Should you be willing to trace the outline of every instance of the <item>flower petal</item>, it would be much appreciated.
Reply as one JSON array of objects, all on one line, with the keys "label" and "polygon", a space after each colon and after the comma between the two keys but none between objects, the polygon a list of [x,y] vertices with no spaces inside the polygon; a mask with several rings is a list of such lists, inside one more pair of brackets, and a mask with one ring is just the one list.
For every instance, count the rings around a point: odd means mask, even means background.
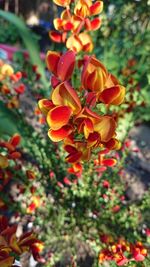
[{"label": "flower petal", "polygon": [[69,5],[71,1],[72,0],[53,0],[54,3],[59,6],[65,7]]},{"label": "flower petal", "polygon": [[105,147],[106,147],[111,150],[119,150],[121,148],[121,144],[120,141],[115,138],[110,139],[106,144],[105,142]]},{"label": "flower petal", "polygon": [[51,100],[45,99],[41,99],[40,101],[39,99],[38,105],[40,109],[44,115],[48,115],[47,114],[52,108],[54,108],[54,105]]},{"label": "flower petal", "polygon": [[70,145],[65,145],[64,147],[65,151],[69,153],[69,154],[73,154],[77,152],[77,150],[74,146]]},{"label": "flower petal", "polygon": [[47,66],[49,70],[50,71],[57,76],[57,67],[60,57],[60,53],[53,51],[48,51],[46,56],[46,60]]},{"label": "flower petal", "polygon": [[59,18],[56,18],[53,20],[54,28],[59,31],[62,30],[63,30],[63,20]]},{"label": "flower petal", "polygon": [[101,164],[105,166],[112,167],[116,165],[117,161],[116,159],[112,158],[108,159],[103,159],[101,163]]},{"label": "flower petal", "polygon": [[84,32],[83,32],[79,34],[79,38],[82,44],[83,48],[83,50],[87,52],[91,52],[93,50],[94,46],[91,38],[90,35]]},{"label": "flower petal", "polygon": [[92,147],[99,144],[100,140],[100,134],[97,132],[92,132],[94,133],[90,133],[88,139],[88,147]]},{"label": "flower petal", "polygon": [[76,52],[80,52],[82,50],[83,46],[81,41],[79,37],[75,35],[72,35],[67,39],[66,46],[69,50],[70,49],[74,50]]},{"label": "flower petal", "polygon": [[108,74],[106,69],[104,65],[98,60],[94,57],[90,57],[86,60],[85,60],[82,73],[81,76],[82,86],[86,89],[90,89],[88,90],[99,92],[103,91],[107,78]]},{"label": "flower petal", "polygon": [[51,128],[48,132],[48,135],[50,139],[54,142],[58,142],[64,140],[72,131],[72,127],[68,125],[66,125],[61,128],[57,130],[52,130]]},{"label": "flower petal", "polygon": [[21,140],[21,136],[18,134],[14,134],[10,140],[9,141],[10,144],[14,147],[18,146],[20,144]]},{"label": "flower petal", "polygon": [[106,104],[110,104],[119,105],[123,102],[125,95],[125,87],[117,85],[115,86],[114,86],[110,88],[105,89],[100,95],[99,100]]},{"label": "flower petal", "polygon": [[50,31],[49,34],[50,39],[55,42],[58,43],[65,42],[66,36],[66,34],[60,33],[56,31]]},{"label": "flower petal", "polygon": [[74,26],[72,22],[69,21],[65,23],[63,27],[65,31],[69,31],[73,29],[73,25]]},{"label": "flower petal", "polygon": [[92,31],[97,30],[100,28],[101,24],[101,22],[102,22],[100,18],[96,18],[92,20],[91,23],[91,30],[94,30]]},{"label": "flower petal", "polygon": [[73,113],[76,114],[81,110],[81,105],[80,100],[76,92],[70,85],[68,82],[65,82],[60,84],[53,90],[51,98],[52,98],[52,101],[55,105],[60,106],[58,105],[63,105],[67,106],[71,108]]},{"label": "flower petal", "polygon": [[93,17],[93,15],[97,15],[102,12],[103,8],[103,1],[97,1],[91,6],[90,7],[90,13]]},{"label": "flower petal", "polygon": [[102,116],[98,123],[94,125],[94,131],[98,132],[99,133],[101,137],[101,141],[103,142],[107,142],[111,139],[115,132],[116,124],[115,120],[110,116]]},{"label": "flower petal", "polygon": [[82,152],[81,151],[77,151],[77,152],[73,154],[69,154],[66,158],[66,161],[69,163],[74,163],[79,161],[82,155]]},{"label": "flower petal", "polygon": [[69,80],[71,77],[74,69],[75,63],[75,53],[72,51],[70,50],[68,51],[60,57],[59,62],[58,60],[57,71],[57,75],[60,80],[63,81]]},{"label": "flower petal", "polygon": [[56,107],[49,111],[47,115],[47,122],[50,127],[54,130],[57,130],[61,128],[62,126],[67,125],[72,114],[72,111],[70,107],[66,106],[59,106],[57,107]]}]

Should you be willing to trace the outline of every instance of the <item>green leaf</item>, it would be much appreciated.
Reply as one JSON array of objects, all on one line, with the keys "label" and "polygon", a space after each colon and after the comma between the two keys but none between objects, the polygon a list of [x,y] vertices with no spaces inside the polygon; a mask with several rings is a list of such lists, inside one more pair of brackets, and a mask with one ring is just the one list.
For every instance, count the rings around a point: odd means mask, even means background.
[{"label": "green leaf", "polygon": [[[22,134],[22,130],[20,126],[19,125],[19,116],[18,118],[16,113],[16,116],[11,110],[6,107],[2,101],[0,101],[0,138],[6,137],[4,136],[6,135],[11,136],[16,133],[20,134],[22,138],[21,137],[21,142],[23,146],[25,144],[25,140]],[[18,124],[17,122],[18,120]]]},{"label": "green leaf", "polygon": [[16,125],[16,120],[13,114],[10,110],[6,108],[4,104],[1,101],[0,103],[0,136],[4,134],[12,135],[13,134],[18,132],[18,129]]},{"label": "green leaf", "polygon": [[41,75],[41,79],[43,83],[44,87],[48,88],[48,81],[46,78],[44,64],[40,58],[40,52],[38,44],[36,40],[32,38],[33,33],[32,33],[30,29],[28,29],[23,20],[15,15],[9,12],[6,12],[2,10],[0,10],[0,17],[7,20],[8,21],[16,27],[25,46],[29,53],[31,61],[33,64],[38,66],[38,70]]}]

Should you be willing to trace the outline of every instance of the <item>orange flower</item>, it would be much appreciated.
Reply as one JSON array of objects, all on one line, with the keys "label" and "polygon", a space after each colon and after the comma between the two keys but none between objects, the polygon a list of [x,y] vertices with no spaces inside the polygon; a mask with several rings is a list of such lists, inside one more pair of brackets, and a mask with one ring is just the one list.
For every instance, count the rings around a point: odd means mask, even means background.
[{"label": "orange flower", "polygon": [[101,116],[98,122],[94,124],[94,131],[99,133],[101,138],[101,142],[108,142],[113,136],[115,134],[116,124],[115,120],[110,116]]},{"label": "orange flower", "polygon": [[73,174],[77,176],[78,177],[80,177],[82,173],[83,167],[82,169],[82,165],[78,162],[75,163],[71,166],[73,167],[68,168],[68,172]]},{"label": "orange flower", "polygon": [[[67,7],[67,3],[66,1],[66,6],[64,6],[64,1],[60,2],[55,1],[66,8],[61,14],[60,18],[58,18],[54,19],[54,26],[56,30],[61,32],[50,31],[50,38],[55,42],[66,42],[66,47],[70,49],[72,49],[77,52],[83,51],[90,52],[93,50],[93,43],[90,37],[87,33],[81,31],[85,29],[88,31],[98,30],[101,25],[101,19],[97,17],[91,20],[91,16],[99,15],[98,14],[102,12],[103,6],[103,2],[101,1],[96,1],[93,5],[92,0],[78,0],[74,8],[73,15],[71,12],[69,7]],[[67,38],[68,33],[70,30],[72,34]]]},{"label": "orange flower", "polygon": [[77,114],[81,109],[81,105],[80,100],[75,90],[71,86],[68,82],[66,82],[59,84],[52,92],[51,97],[53,104],[57,106],[61,106],[62,105],[67,106],[71,108],[73,114]]},{"label": "orange flower", "polygon": [[75,144],[70,145],[65,145],[64,148],[69,154],[66,158],[66,161],[69,163],[75,163],[81,161],[88,161],[90,159],[91,149],[87,147],[86,143],[84,143],[80,141],[76,142],[73,143]]},{"label": "orange flower", "polygon": [[49,130],[48,135],[52,141],[57,142],[63,140],[69,135],[70,135],[73,130],[73,126],[69,124],[70,119],[73,115],[78,113],[81,109],[81,105],[80,101],[76,92],[71,86],[68,82],[64,82],[60,84],[54,89],[53,90],[51,96],[52,101],[51,101],[44,99],[39,101],[39,106],[41,110],[45,114],[47,115],[47,121],[51,129]]},{"label": "orange flower", "polygon": [[32,196],[32,199],[30,200],[32,200],[30,205],[29,205],[27,209],[27,213],[31,213],[35,212],[35,211],[39,206],[40,208],[41,202],[41,200],[39,196]]},{"label": "orange flower", "polygon": [[[73,30],[75,25],[74,24],[74,16],[71,16],[71,15],[70,11],[66,9],[67,10],[65,10],[61,13],[61,17],[59,18],[55,18],[53,22],[54,24],[55,29],[59,31],[68,31]],[[79,20],[79,22],[80,24],[81,20]],[[79,26],[79,24],[77,25]]]},{"label": "orange flower", "polygon": [[39,259],[39,255],[38,253],[42,250],[40,249],[36,249],[36,256],[32,247],[35,244],[35,248],[38,246],[37,244],[41,243],[35,236],[32,232],[30,232],[23,234],[18,238],[16,235],[17,225],[15,225],[9,226],[8,223],[7,218],[3,216],[0,216],[0,265],[4,267],[8,267],[12,266],[15,260],[15,256],[11,256],[16,254],[19,256],[25,252],[26,251],[31,251],[34,257],[34,259]]},{"label": "orange flower", "polygon": [[[120,104],[123,98],[122,88],[119,84],[118,80],[112,75],[108,73],[104,65],[94,57],[85,56],[79,63],[81,68],[83,64],[83,69],[81,75],[82,86],[78,87],[77,90],[71,86],[71,76],[72,76],[75,64],[75,53],[72,51],[68,51],[62,55],[59,53],[49,51],[47,55],[47,60],[48,68],[54,75],[51,80],[53,88],[51,93],[50,100],[46,99],[39,100],[39,107],[46,117],[47,122],[50,127],[48,135],[53,142],[63,141],[65,145],[64,147],[68,154],[66,160],[70,163],[75,163],[89,159],[92,151],[96,148],[108,147],[110,149],[120,149],[120,142],[115,138],[116,134],[115,132],[117,124],[114,118],[114,115],[99,115],[98,112],[93,111],[92,108],[97,111],[97,103],[102,102],[107,105],[110,104]],[[103,159],[103,163],[101,160],[101,165],[106,166],[113,166],[116,164],[116,160],[112,159]],[[114,89],[114,94],[106,94],[107,90],[111,93],[112,87],[121,88],[119,92]],[[84,46],[88,49],[88,46]]]},{"label": "orange flower", "polygon": [[103,64],[100,61],[93,57],[89,57],[85,62],[83,68],[82,75],[81,79],[83,88],[87,90],[90,90],[96,92],[101,92],[105,89],[104,88],[108,75],[107,71]]},{"label": "orange flower", "polygon": [[61,81],[66,81],[70,79],[72,75],[74,69],[75,63],[75,53],[72,51],[68,51],[64,54],[61,56],[59,53],[51,51],[48,51],[46,58],[47,66],[50,71]]},{"label": "orange flower", "polygon": [[113,105],[119,105],[124,101],[125,93],[125,87],[120,85],[119,84],[118,80],[112,75],[110,74],[105,84],[105,89],[100,93],[99,98],[100,101],[106,104]]},{"label": "orange flower", "polygon": [[84,133],[85,138],[87,139],[89,136],[89,134],[94,132],[94,123],[100,119],[99,115],[96,114],[98,113],[93,112],[89,109],[86,107],[82,109],[80,113],[76,114],[78,115],[76,116],[74,121],[77,126],[79,134],[80,133]]},{"label": "orange flower", "polygon": [[74,14],[77,16],[78,16],[82,18],[86,18],[84,17],[90,16],[90,6],[92,5],[92,1],[90,0],[79,0],[75,6],[74,10]]},{"label": "orange flower", "polygon": [[145,248],[141,242],[138,242],[134,245],[136,246],[131,246],[132,254],[133,254],[133,258],[137,261],[139,261],[139,262],[144,260],[147,255],[147,249]]},{"label": "orange flower", "polygon": [[77,16],[82,17],[80,18],[85,18],[89,16],[97,15],[102,12],[103,8],[103,2],[101,1],[96,1],[93,5],[91,0],[79,0],[76,5],[74,10],[74,14]]},{"label": "orange flower", "polygon": [[87,33],[83,32],[81,33],[77,36],[78,35],[71,35],[68,39],[66,43],[66,47],[69,49],[73,49],[76,52],[80,52],[82,49],[82,51],[91,52],[93,49],[93,43],[91,38]]}]

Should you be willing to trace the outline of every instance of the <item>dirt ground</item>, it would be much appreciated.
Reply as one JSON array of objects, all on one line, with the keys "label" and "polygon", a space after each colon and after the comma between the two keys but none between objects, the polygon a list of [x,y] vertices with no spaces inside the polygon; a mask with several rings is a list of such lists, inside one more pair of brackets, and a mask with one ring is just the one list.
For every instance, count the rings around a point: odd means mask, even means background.
[{"label": "dirt ground", "polygon": [[150,126],[145,124],[143,124],[133,127],[129,133],[129,138],[131,139],[132,149],[127,159],[126,166],[126,178],[129,183],[129,186],[127,191],[127,195],[129,199],[135,201],[133,200],[141,199],[145,191],[149,188],[150,184]]}]

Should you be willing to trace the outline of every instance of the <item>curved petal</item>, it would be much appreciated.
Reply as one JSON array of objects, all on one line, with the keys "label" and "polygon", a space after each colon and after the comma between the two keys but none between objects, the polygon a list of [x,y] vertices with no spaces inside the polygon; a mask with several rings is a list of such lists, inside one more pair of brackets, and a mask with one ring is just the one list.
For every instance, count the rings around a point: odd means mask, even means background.
[{"label": "curved petal", "polygon": [[88,140],[88,142],[87,146],[90,147],[92,147],[99,144],[100,140],[100,134],[97,132],[92,132],[94,133],[90,133],[87,142]]},{"label": "curved petal", "polygon": [[105,89],[100,95],[99,100],[104,103],[106,104],[110,104],[119,105],[123,102],[125,95],[125,87],[117,85],[118,86],[114,86],[110,88]]},{"label": "curved petal", "polygon": [[91,52],[92,51],[94,47],[91,37],[86,33],[84,32],[79,34],[79,38],[81,41],[83,48],[83,50],[87,52]]},{"label": "curved petal", "polygon": [[48,135],[50,139],[54,142],[58,142],[64,140],[70,133],[71,135],[72,130],[73,130],[71,126],[67,125],[66,125],[61,128],[57,130],[52,130],[51,128],[48,132]]},{"label": "curved petal", "polygon": [[74,69],[75,63],[75,55],[74,51],[68,50],[70,51],[68,51],[60,57],[59,62],[58,60],[57,70],[57,74],[60,80],[63,81],[69,80],[71,77]]},{"label": "curved petal", "polygon": [[91,30],[93,30],[94,31],[99,29],[101,25],[102,22],[100,18],[96,18],[92,20],[91,23]]},{"label": "curved petal", "polygon": [[59,6],[65,7],[69,5],[71,1],[72,0],[53,0],[54,3]]},{"label": "curved petal", "polygon": [[51,100],[45,99],[41,99],[40,101],[39,99],[38,105],[41,111],[44,115],[48,115],[47,114],[52,108],[54,108],[54,105]]},{"label": "curved petal", "polygon": [[89,135],[89,134],[93,132],[93,122],[88,118],[80,119],[79,117],[79,120],[76,120],[78,131],[78,133],[84,133],[85,138],[87,139]]},{"label": "curved petal", "polygon": [[119,150],[121,148],[121,144],[120,141],[115,138],[110,139],[106,144],[105,142],[105,147],[111,150]]},{"label": "curved petal", "polygon": [[114,119],[110,116],[102,116],[98,123],[97,122],[94,126],[94,131],[98,132],[99,133],[101,137],[101,141],[104,142],[108,142],[113,136],[115,132],[116,127],[116,123]]},{"label": "curved petal", "polygon": [[81,105],[80,100],[76,92],[70,85],[68,82],[65,82],[60,84],[53,90],[51,98],[52,98],[52,102],[56,105],[62,105],[69,106],[72,110],[73,113],[76,114],[81,110]]},{"label": "curved petal", "polygon": [[58,130],[59,129],[65,125],[67,125],[72,114],[72,111],[70,107],[66,106],[59,106],[57,107],[56,107],[49,111],[47,115],[47,122],[50,127],[54,130]]},{"label": "curved petal", "polygon": [[102,12],[103,8],[103,1],[97,1],[91,6],[90,7],[90,15],[93,15],[91,16],[96,15],[97,15]]},{"label": "curved petal", "polygon": [[50,39],[55,42],[58,43],[65,42],[66,38],[66,35],[63,35],[63,33],[60,33],[56,31],[50,31],[49,34]]},{"label": "curved petal", "polygon": [[66,158],[66,161],[69,163],[75,163],[79,161],[82,155],[82,152],[81,151],[77,151],[77,152],[73,154],[69,154]]},{"label": "curved petal", "polygon": [[92,3],[92,1],[90,0],[85,0],[87,1],[83,0],[79,0],[75,6],[74,10],[74,14],[77,16],[82,17],[80,18],[84,18],[90,15],[90,11],[89,8]]},{"label": "curved petal", "polygon": [[54,28],[59,31],[63,30],[63,20],[59,18],[56,18],[53,20]]},{"label": "curved petal", "polygon": [[85,62],[83,68],[82,75],[81,73],[81,78],[82,84],[85,89],[90,89],[88,90],[100,92],[103,91],[105,84],[107,79],[108,73],[104,65],[98,60],[94,57],[89,57]]},{"label": "curved petal", "polygon": [[81,118],[89,118],[93,120],[91,121],[95,121],[93,122],[98,121],[99,121],[101,117],[95,112],[94,112],[90,109],[88,107],[84,107],[80,112],[80,114],[79,112],[75,118],[75,120]]},{"label": "curved petal", "polygon": [[117,97],[110,103],[114,105],[119,105],[124,101],[125,95],[125,87],[123,86],[119,86],[120,90],[120,91],[118,95],[119,96],[115,96]]},{"label": "curved petal", "polygon": [[50,71],[57,76],[57,67],[60,57],[60,53],[53,51],[48,51],[46,56],[46,60],[47,66],[49,70]]},{"label": "curved petal", "polygon": [[109,158],[111,159],[103,159],[101,163],[101,164],[105,166],[112,167],[116,165],[117,164],[117,160],[113,158]]},{"label": "curved petal", "polygon": [[10,144],[14,147],[18,146],[20,144],[21,140],[21,136],[18,134],[14,134],[9,141]]},{"label": "curved petal", "polygon": [[79,37],[74,35],[72,35],[67,39],[66,46],[69,50],[70,49],[74,50],[76,52],[80,52],[82,50],[83,46],[81,41]]},{"label": "curved petal", "polygon": [[61,83],[60,81],[56,76],[52,75],[51,78],[51,84],[52,88],[55,88],[57,85]]}]

